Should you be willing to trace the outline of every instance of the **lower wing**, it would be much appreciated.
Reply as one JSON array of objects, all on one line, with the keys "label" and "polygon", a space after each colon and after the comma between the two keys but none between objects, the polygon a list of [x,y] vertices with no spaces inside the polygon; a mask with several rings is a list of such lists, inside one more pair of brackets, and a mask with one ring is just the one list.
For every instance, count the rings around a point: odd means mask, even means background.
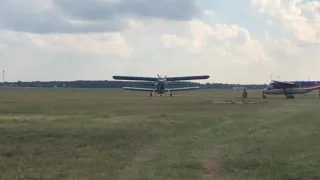
[{"label": "lower wing", "polygon": [[149,88],[144,88],[130,87],[123,87],[124,90],[139,91],[146,91],[151,92],[155,91],[155,89]]},{"label": "lower wing", "polygon": [[195,90],[200,89],[200,87],[198,86],[194,87],[189,87],[177,88],[165,89],[168,91],[180,91]]}]

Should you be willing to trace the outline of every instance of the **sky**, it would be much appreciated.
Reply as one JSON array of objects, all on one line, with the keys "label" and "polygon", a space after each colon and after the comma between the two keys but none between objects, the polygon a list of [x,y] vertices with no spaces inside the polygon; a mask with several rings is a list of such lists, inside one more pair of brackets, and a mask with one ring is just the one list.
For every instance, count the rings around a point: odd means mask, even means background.
[{"label": "sky", "polygon": [[112,75],[153,76],[158,74],[170,76],[203,75],[210,75],[210,79],[199,82],[234,83],[268,83],[271,79],[290,80],[320,80],[320,0],[314,0],[174,0],[27,0],[0,0],[0,69],[5,70],[5,81],[45,81],[60,80],[64,81],[79,80],[112,80]]}]

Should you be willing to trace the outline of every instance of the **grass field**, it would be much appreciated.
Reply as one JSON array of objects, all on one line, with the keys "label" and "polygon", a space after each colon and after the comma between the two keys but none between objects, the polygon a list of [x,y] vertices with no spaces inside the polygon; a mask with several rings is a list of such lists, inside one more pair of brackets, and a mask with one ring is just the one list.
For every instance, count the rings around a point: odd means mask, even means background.
[{"label": "grass field", "polygon": [[0,179],[7,180],[52,179],[85,180],[89,179],[130,180],[230,180],[320,180],[320,100],[317,92],[296,96],[296,99],[286,99],[282,96],[270,96],[266,99],[262,100],[260,91],[249,91],[249,101],[256,101],[252,104],[225,104],[213,103],[217,101],[240,100],[242,90],[203,90],[175,93],[174,97],[162,96],[148,97],[148,93],[103,89],[61,89],[5,88],[0,90]]}]

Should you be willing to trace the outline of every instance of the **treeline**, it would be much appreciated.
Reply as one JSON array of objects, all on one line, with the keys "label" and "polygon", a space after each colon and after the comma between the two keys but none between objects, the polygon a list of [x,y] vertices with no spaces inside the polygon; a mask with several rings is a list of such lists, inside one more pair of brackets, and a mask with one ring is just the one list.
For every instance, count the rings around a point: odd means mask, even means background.
[{"label": "treeline", "polygon": [[[152,87],[153,83],[138,82],[118,81],[84,81],[80,80],[78,81],[51,81],[43,82],[39,81],[25,82],[20,81],[16,82],[7,82],[1,83],[2,86],[19,87],[57,87],[80,88],[121,88],[126,86],[141,87]],[[195,86],[199,86],[204,89],[229,89],[236,88],[257,89],[261,89],[265,87],[267,85],[263,84],[252,84],[248,85],[238,84],[211,83],[207,83],[183,82],[180,82],[176,83],[170,84],[167,86],[172,87]]]}]

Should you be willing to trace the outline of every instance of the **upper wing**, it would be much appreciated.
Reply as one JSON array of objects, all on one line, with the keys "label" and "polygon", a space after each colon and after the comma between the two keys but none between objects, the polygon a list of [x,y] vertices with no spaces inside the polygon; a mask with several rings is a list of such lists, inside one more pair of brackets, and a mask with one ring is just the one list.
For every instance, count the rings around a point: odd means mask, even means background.
[{"label": "upper wing", "polygon": [[129,76],[113,76],[114,79],[119,80],[132,80],[147,81],[156,81],[157,79],[158,78],[149,77],[145,77]]},{"label": "upper wing", "polygon": [[188,76],[174,77],[170,77],[166,78],[166,81],[172,81],[187,80],[196,80],[203,79],[207,79],[211,76],[207,75],[201,75],[199,76]]},{"label": "upper wing", "polygon": [[297,87],[298,85],[294,83],[290,82],[280,81],[275,81],[273,80],[271,84],[276,88],[288,88]]},{"label": "upper wing", "polygon": [[201,88],[198,86],[194,86],[196,87],[189,87],[175,88],[170,88],[172,89],[168,88],[165,90],[172,91],[184,91],[191,90],[195,90]]},{"label": "upper wing", "polygon": [[152,92],[154,91],[154,89],[150,88],[144,88],[130,87],[123,87],[124,90],[141,91],[145,91]]}]

